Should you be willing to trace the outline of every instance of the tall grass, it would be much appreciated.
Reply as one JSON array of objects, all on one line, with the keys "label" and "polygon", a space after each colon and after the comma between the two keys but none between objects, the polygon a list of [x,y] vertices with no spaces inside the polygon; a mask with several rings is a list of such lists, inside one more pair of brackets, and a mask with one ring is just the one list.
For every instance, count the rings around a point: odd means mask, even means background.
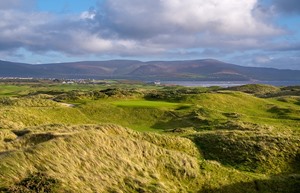
[{"label": "tall grass", "polygon": [[202,151],[204,158],[218,161],[225,165],[231,166],[244,171],[248,171],[258,173],[274,174],[287,173],[300,173],[300,146],[299,135],[295,136],[291,134],[275,134],[271,132],[257,131],[215,131],[205,133],[195,134],[192,138]]},{"label": "tall grass", "polygon": [[[239,91],[187,88],[144,88],[116,87],[96,90],[89,87],[75,90],[76,86],[62,86],[54,85],[51,89],[38,86],[32,90],[21,89],[14,92],[14,87],[0,91],[0,153],[0,191],[19,190],[32,191],[26,187],[32,184],[35,189],[49,188],[57,192],[229,192],[298,192],[295,187],[299,186],[300,156],[299,148],[300,108],[297,96],[282,96],[278,98],[259,98],[251,94],[263,93],[269,96],[270,92],[277,92],[278,88],[255,86],[255,93],[249,94],[251,86]],[[161,134],[134,131],[123,127],[127,127],[140,131],[156,131]],[[48,187],[47,182],[56,182]]]},{"label": "tall grass", "polygon": [[[43,188],[46,182],[54,182],[52,192],[183,192],[284,192],[291,191],[298,181],[296,176],[292,179],[287,176],[279,176],[275,178],[264,175],[239,171],[231,167],[224,167],[220,162],[206,160],[206,149],[199,149],[191,140],[180,137],[137,132],[114,125],[81,125],[75,126],[53,125],[47,125],[29,128],[29,132],[18,133],[19,137],[7,130],[0,130],[1,139],[10,138],[10,141],[1,141],[2,145],[0,160],[0,188],[8,190],[24,188],[20,184],[33,183],[32,187]],[[31,180],[35,179],[35,183]]]},{"label": "tall grass", "polygon": [[[24,136],[15,143],[24,143],[18,150],[3,153],[1,157],[0,170],[0,186],[7,186],[17,182],[20,179],[25,178],[28,173],[43,171],[62,182],[63,188],[77,192],[101,192],[112,191],[113,187],[116,191],[140,192],[143,188],[144,191],[165,191],[173,192],[193,190],[199,179],[199,168],[195,146],[193,146],[192,142],[186,139],[172,137],[166,142],[161,142],[162,136],[157,135],[147,136],[116,126],[86,126],[74,128],[69,128],[72,132],[65,134],[61,134],[58,127],[52,138],[43,139],[38,143],[33,143],[28,147],[28,139],[32,141],[32,134],[26,134],[31,136]],[[158,145],[154,141],[159,141]],[[23,140],[27,142],[20,142]]]}]

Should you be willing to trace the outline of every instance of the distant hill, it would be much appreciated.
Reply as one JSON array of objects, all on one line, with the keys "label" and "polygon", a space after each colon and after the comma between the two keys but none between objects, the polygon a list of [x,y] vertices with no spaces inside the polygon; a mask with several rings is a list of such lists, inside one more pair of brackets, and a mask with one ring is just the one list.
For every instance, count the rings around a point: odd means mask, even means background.
[{"label": "distant hill", "polygon": [[154,61],[144,62],[133,60],[120,60],[98,61],[88,61],[64,63],[58,63],[35,65],[21,63],[17,63],[4,61],[0,61],[0,77],[24,77],[47,78],[117,78],[145,80],[202,80],[235,81],[249,80],[272,81],[291,81],[300,80],[300,70],[283,70],[271,68],[249,67],[240,66],[211,59],[204,59],[202,60],[163,61]]}]

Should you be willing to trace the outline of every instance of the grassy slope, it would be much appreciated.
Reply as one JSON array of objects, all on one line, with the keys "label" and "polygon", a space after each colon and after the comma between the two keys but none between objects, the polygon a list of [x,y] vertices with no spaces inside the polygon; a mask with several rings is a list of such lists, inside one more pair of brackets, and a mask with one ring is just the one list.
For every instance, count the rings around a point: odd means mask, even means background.
[{"label": "grassy slope", "polygon": [[234,167],[240,170],[258,173],[274,174],[287,173],[300,173],[300,146],[299,135],[288,134],[258,131],[218,131],[216,132],[205,132],[192,135],[191,137],[199,147],[203,153],[203,156],[207,159],[218,161],[225,165]]},{"label": "grassy slope", "polygon": [[[130,100],[123,98],[119,98],[95,100],[90,100],[84,99],[79,101],[79,106],[72,108],[67,108],[57,103],[48,101],[41,99],[34,104],[35,99],[28,102],[28,99],[20,99],[11,109],[11,105],[7,105],[0,109],[2,120],[6,117],[8,121],[25,126],[55,123],[75,124],[82,123],[106,123],[113,122],[124,126],[142,130],[161,129],[170,129],[178,127],[193,127],[197,129],[202,127],[208,124],[223,123],[229,120],[235,120],[273,126],[277,128],[291,129],[300,127],[300,112],[299,105],[296,103],[273,99],[266,99],[258,98],[248,94],[237,92],[224,91],[216,93],[188,94],[180,100],[176,102],[154,101],[148,101],[138,96]],[[69,100],[66,102],[78,104],[78,101]],[[45,105],[39,105],[45,103]]]},{"label": "grassy slope", "polygon": [[42,128],[44,136],[36,130],[40,128],[34,128],[34,133],[25,135],[19,139],[15,139],[6,144],[7,151],[1,154],[0,175],[0,185],[5,186],[10,185],[20,179],[24,178],[29,172],[42,171],[56,178],[62,182],[63,188],[77,192],[92,192],[96,189],[98,192],[111,191],[117,191],[140,192],[141,188],[147,191],[152,191],[173,192],[193,190],[197,189],[197,185],[201,181],[199,177],[200,172],[198,161],[199,154],[191,141],[182,138],[170,137],[164,137],[152,134],[141,134],[115,126],[108,125],[106,126],[91,126],[65,127],[61,128],[57,126],[55,127]]},{"label": "grassy slope", "polygon": [[[123,92],[112,90],[118,94],[102,99],[78,98],[64,101],[76,104],[73,108],[51,100],[54,96],[48,95],[41,95],[18,98],[2,98],[0,108],[0,143],[1,175],[4,180],[1,186],[10,186],[37,171],[42,171],[62,182],[61,188],[84,192],[91,192],[95,189],[114,192],[110,187],[116,187],[115,191],[125,190],[132,192],[148,191],[165,192],[191,191],[210,192],[297,192],[299,183],[299,148],[300,108],[298,98],[286,96],[282,98],[258,98],[249,94],[234,91],[224,91],[177,95],[173,93],[167,93],[172,100],[161,98],[157,100],[146,100],[140,92],[127,97]],[[171,137],[152,134],[134,132],[117,126],[69,126],[84,124],[98,124],[100,123],[113,123],[143,131],[159,131],[172,129],[176,133],[188,137],[192,141],[179,137]],[[18,138],[11,129],[22,129],[29,128],[31,132]]]},{"label": "grassy slope", "polygon": [[[1,130],[1,134],[6,139],[10,138],[9,142],[1,141],[0,187],[11,187],[19,181],[27,177],[30,173],[43,172],[60,182],[59,192],[69,191],[76,192],[118,192],[122,191],[129,192],[217,192],[221,192],[222,187],[230,187],[230,192],[246,192],[256,192],[258,187],[263,192],[272,192],[278,188],[286,187],[286,178],[277,178],[277,184],[273,187],[274,180],[267,177],[243,172],[221,166],[218,162],[205,161],[199,153],[197,148],[190,140],[179,137],[163,136],[155,134],[139,133],[113,125],[93,126],[94,125],[68,126],[55,125],[31,128],[30,132],[19,137],[7,130]],[[292,186],[295,180],[287,182]],[[291,189],[280,191],[287,192]]]},{"label": "grassy slope", "polygon": [[[300,120],[300,110],[299,105],[288,103],[281,102],[277,100],[271,99],[266,99],[258,98],[248,94],[238,92],[224,91],[223,92],[215,93],[202,94],[198,95],[192,99],[197,105],[205,111],[210,111],[209,115],[212,119],[225,120],[231,119],[235,117],[230,117],[230,113],[236,114],[236,119],[242,121],[261,124],[269,125],[284,129],[291,128],[296,128],[300,127],[299,118]],[[280,109],[289,109],[289,111],[280,113]],[[279,111],[276,111],[277,108]]]},{"label": "grassy slope", "polygon": [[18,96],[20,92],[22,92],[27,90],[31,87],[28,86],[24,86],[12,85],[0,85],[0,96]]}]

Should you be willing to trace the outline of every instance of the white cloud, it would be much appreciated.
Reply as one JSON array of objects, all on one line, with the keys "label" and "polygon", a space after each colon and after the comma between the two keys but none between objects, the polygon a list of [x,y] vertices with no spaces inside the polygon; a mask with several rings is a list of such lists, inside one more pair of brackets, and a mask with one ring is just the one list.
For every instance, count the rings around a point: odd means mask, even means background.
[{"label": "white cloud", "polygon": [[80,16],[81,19],[89,19],[93,20],[95,18],[96,14],[95,12],[87,11],[83,12],[82,12]]},{"label": "white cloud", "polygon": [[[74,56],[91,55],[110,55],[116,57],[139,57],[144,58],[161,57],[202,57],[211,56],[215,57],[262,49],[270,49],[279,43],[271,39],[281,34],[281,30],[270,23],[261,10],[257,9],[257,0],[107,0],[97,9],[92,9],[76,14],[55,14],[21,10],[24,0],[12,0],[2,8],[3,1],[0,0],[0,52],[6,52],[23,48],[30,52],[40,54],[52,52],[56,52]],[[265,64],[262,57],[257,59],[256,63]],[[28,0],[33,3],[36,0]]]},{"label": "white cloud", "polygon": [[147,35],[146,37],[152,36],[158,33],[196,33],[207,32],[215,34],[239,35],[244,36],[251,36],[272,35],[277,34],[281,31],[274,27],[264,23],[257,18],[253,16],[253,12],[256,7],[257,0],[200,0],[122,0],[106,0],[105,15],[107,15],[107,22],[114,27],[120,33],[132,33],[133,36],[137,33],[143,33]]},{"label": "white cloud", "polygon": [[78,49],[84,51],[82,52],[87,52],[102,53],[100,52],[111,50],[113,47],[112,42],[109,40],[101,38],[93,34],[89,34],[83,31],[77,32],[79,31],[74,31],[76,32],[72,33],[73,39]]},{"label": "white cloud", "polygon": [[[44,13],[24,12],[20,10],[4,10],[0,11],[1,20],[0,25],[2,31],[0,35],[0,42],[3,48],[12,47],[24,47],[33,50],[43,51],[52,50],[60,51],[68,53],[82,53],[97,52],[101,53],[105,52],[130,53],[134,54],[135,50],[139,54],[144,51],[144,54],[162,52],[172,49],[179,49],[204,47],[228,47],[233,49],[246,48],[256,48],[261,46],[261,42],[256,38],[261,36],[278,34],[279,30],[269,25],[264,23],[252,14],[255,8],[257,0],[179,0],[106,0],[102,11],[89,10],[81,13],[77,16],[64,15],[56,16]],[[17,0],[13,0],[10,7],[19,5],[24,1]]]}]

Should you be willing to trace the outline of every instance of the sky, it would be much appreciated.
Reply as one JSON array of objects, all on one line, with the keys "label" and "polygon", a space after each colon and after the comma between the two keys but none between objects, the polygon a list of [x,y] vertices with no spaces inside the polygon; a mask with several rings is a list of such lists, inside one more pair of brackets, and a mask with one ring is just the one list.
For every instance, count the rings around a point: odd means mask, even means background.
[{"label": "sky", "polygon": [[244,66],[267,67],[285,69],[300,69],[300,0],[294,0],[0,0],[0,60],[29,63],[34,64],[94,60],[129,59],[136,59],[144,61],[155,60],[181,60],[204,59],[210,58]]}]

